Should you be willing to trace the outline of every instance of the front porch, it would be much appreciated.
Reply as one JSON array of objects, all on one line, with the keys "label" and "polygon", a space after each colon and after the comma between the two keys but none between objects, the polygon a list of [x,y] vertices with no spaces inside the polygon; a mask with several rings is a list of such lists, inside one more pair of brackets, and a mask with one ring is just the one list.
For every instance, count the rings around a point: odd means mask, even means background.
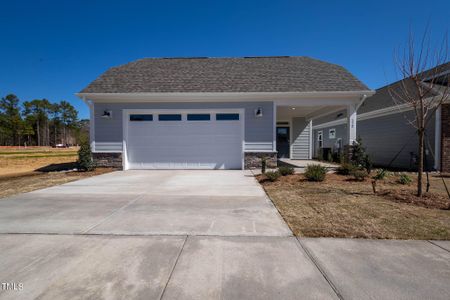
[{"label": "front porch", "polygon": [[323,143],[323,136],[314,136],[313,126],[316,119],[342,111],[346,111],[347,124],[346,129],[346,139],[338,141],[337,146],[340,153],[344,153],[344,149],[348,149],[353,144],[356,139],[356,128],[357,110],[365,98],[365,97],[354,99],[336,99],[332,102],[321,99],[317,99],[313,101],[303,101],[302,105],[298,105],[298,100],[295,105],[288,103],[275,103],[276,116],[275,135],[277,159],[283,163],[289,163],[295,167],[304,169],[308,161],[318,158],[318,153],[322,153]]}]

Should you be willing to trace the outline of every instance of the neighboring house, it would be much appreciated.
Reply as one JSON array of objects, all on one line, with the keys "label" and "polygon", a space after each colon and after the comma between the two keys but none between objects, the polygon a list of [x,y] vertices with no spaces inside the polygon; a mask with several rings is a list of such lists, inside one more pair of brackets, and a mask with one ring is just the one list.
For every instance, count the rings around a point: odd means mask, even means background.
[{"label": "neighboring house", "polygon": [[[312,125],[311,118],[341,108],[349,110],[352,122],[356,122],[356,109],[361,100],[374,93],[343,67],[306,57],[245,57],[241,58],[148,58],[111,68],[91,83],[77,95],[89,105],[91,114],[91,125],[90,132],[93,155],[97,165],[122,167],[126,169],[239,169],[260,167],[262,157],[268,158],[271,165],[276,164],[277,156],[295,159],[312,159]],[[343,144],[351,144],[356,137],[356,127],[352,126]]]},{"label": "neighboring house", "polygon": [[[366,99],[358,109],[357,126],[357,136],[362,138],[362,142],[375,165],[383,167],[391,167],[409,170],[417,169],[418,137],[415,128],[409,123],[415,119],[415,114],[412,108],[405,105],[397,105],[390,95],[403,85],[408,86],[408,80],[404,79],[376,90],[376,94]],[[426,149],[426,158],[425,167],[429,170],[440,170],[450,173],[450,104],[446,103],[431,116],[427,128],[425,145]],[[327,148],[334,152],[339,151],[339,144],[347,139],[347,128],[346,111],[342,110],[313,119],[314,145],[315,158],[319,153],[319,149]],[[442,86],[448,85],[450,70],[450,62],[437,67],[438,72],[434,72]],[[434,91],[434,97],[442,90],[437,87]]]}]

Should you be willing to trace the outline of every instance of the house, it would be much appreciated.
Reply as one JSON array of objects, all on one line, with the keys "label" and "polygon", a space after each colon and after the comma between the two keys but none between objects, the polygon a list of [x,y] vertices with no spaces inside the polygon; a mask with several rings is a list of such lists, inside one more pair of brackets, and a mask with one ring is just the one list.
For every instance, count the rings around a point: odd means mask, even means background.
[{"label": "house", "polygon": [[350,122],[355,125],[348,129],[348,138],[342,142],[350,145],[356,137],[356,109],[364,98],[373,94],[371,90],[341,66],[306,57],[245,57],[240,58],[148,58],[111,68],[91,83],[77,95],[89,105],[91,122],[90,133],[93,156],[97,165],[121,167],[125,169],[239,169],[260,167],[263,156],[272,165],[277,164],[277,157],[288,157],[294,159],[312,159],[312,118],[339,109],[348,110]]},{"label": "house", "polygon": [[[392,97],[392,93],[399,90],[401,86],[408,86],[408,79],[404,79],[378,89],[374,95],[368,98],[358,107],[357,126],[357,136],[361,137],[362,142],[375,165],[383,167],[390,167],[408,170],[417,169],[418,137],[415,129],[410,122],[414,121],[415,115],[413,108],[403,104],[397,105]],[[450,103],[447,102],[434,112],[430,116],[425,139],[425,169],[430,170],[441,170],[445,172],[450,172]],[[329,114],[313,119],[314,124],[313,129],[315,158],[322,152],[338,152],[342,142],[347,139],[347,123],[345,110],[338,110]],[[433,75],[442,88],[435,88],[430,96],[437,96],[448,83],[450,71],[450,63],[446,63],[426,72]],[[414,89],[410,88],[412,94]]]}]

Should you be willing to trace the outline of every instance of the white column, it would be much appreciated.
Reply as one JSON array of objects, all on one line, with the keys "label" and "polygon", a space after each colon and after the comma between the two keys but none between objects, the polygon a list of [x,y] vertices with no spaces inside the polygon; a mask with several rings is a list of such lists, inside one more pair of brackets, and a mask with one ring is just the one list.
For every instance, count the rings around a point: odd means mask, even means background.
[{"label": "white column", "polygon": [[88,103],[89,108],[90,112],[90,118],[89,131],[90,141],[91,151],[94,152],[95,152],[95,117],[94,104],[92,101],[88,100],[85,102]]},{"label": "white column", "polygon": [[273,152],[276,152],[277,150],[276,140],[277,136],[276,136],[277,118],[277,105],[274,101],[273,103],[273,141],[272,148]]},{"label": "white column", "polygon": [[312,120],[310,120],[309,123],[309,159],[312,159],[313,145],[313,139]]},{"label": "white column", "polygon": [[355,140],[356,142],[356,132],[357,112],[357,106],[356,104],[352,104],[347,107],[347,127],[348,145],[352,145]]}]

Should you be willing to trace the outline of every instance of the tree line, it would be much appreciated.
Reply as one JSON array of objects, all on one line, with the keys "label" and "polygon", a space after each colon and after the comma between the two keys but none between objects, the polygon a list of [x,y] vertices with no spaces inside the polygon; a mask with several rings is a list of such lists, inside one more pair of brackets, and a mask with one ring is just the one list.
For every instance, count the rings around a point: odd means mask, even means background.
[{"label": "tree line", "polygon": [[25,101],[21,104],[19,98],[13,93],[1,98],[0,105],[0,145],[5,146],[54,146],[58,144],[69,145],[78,144],[80,139],[87,134],[88,120],[78,120],[78,111],[68,102],[63,100],[58,103],[52,103],[46,99],[37,99],[29,101]]}]

